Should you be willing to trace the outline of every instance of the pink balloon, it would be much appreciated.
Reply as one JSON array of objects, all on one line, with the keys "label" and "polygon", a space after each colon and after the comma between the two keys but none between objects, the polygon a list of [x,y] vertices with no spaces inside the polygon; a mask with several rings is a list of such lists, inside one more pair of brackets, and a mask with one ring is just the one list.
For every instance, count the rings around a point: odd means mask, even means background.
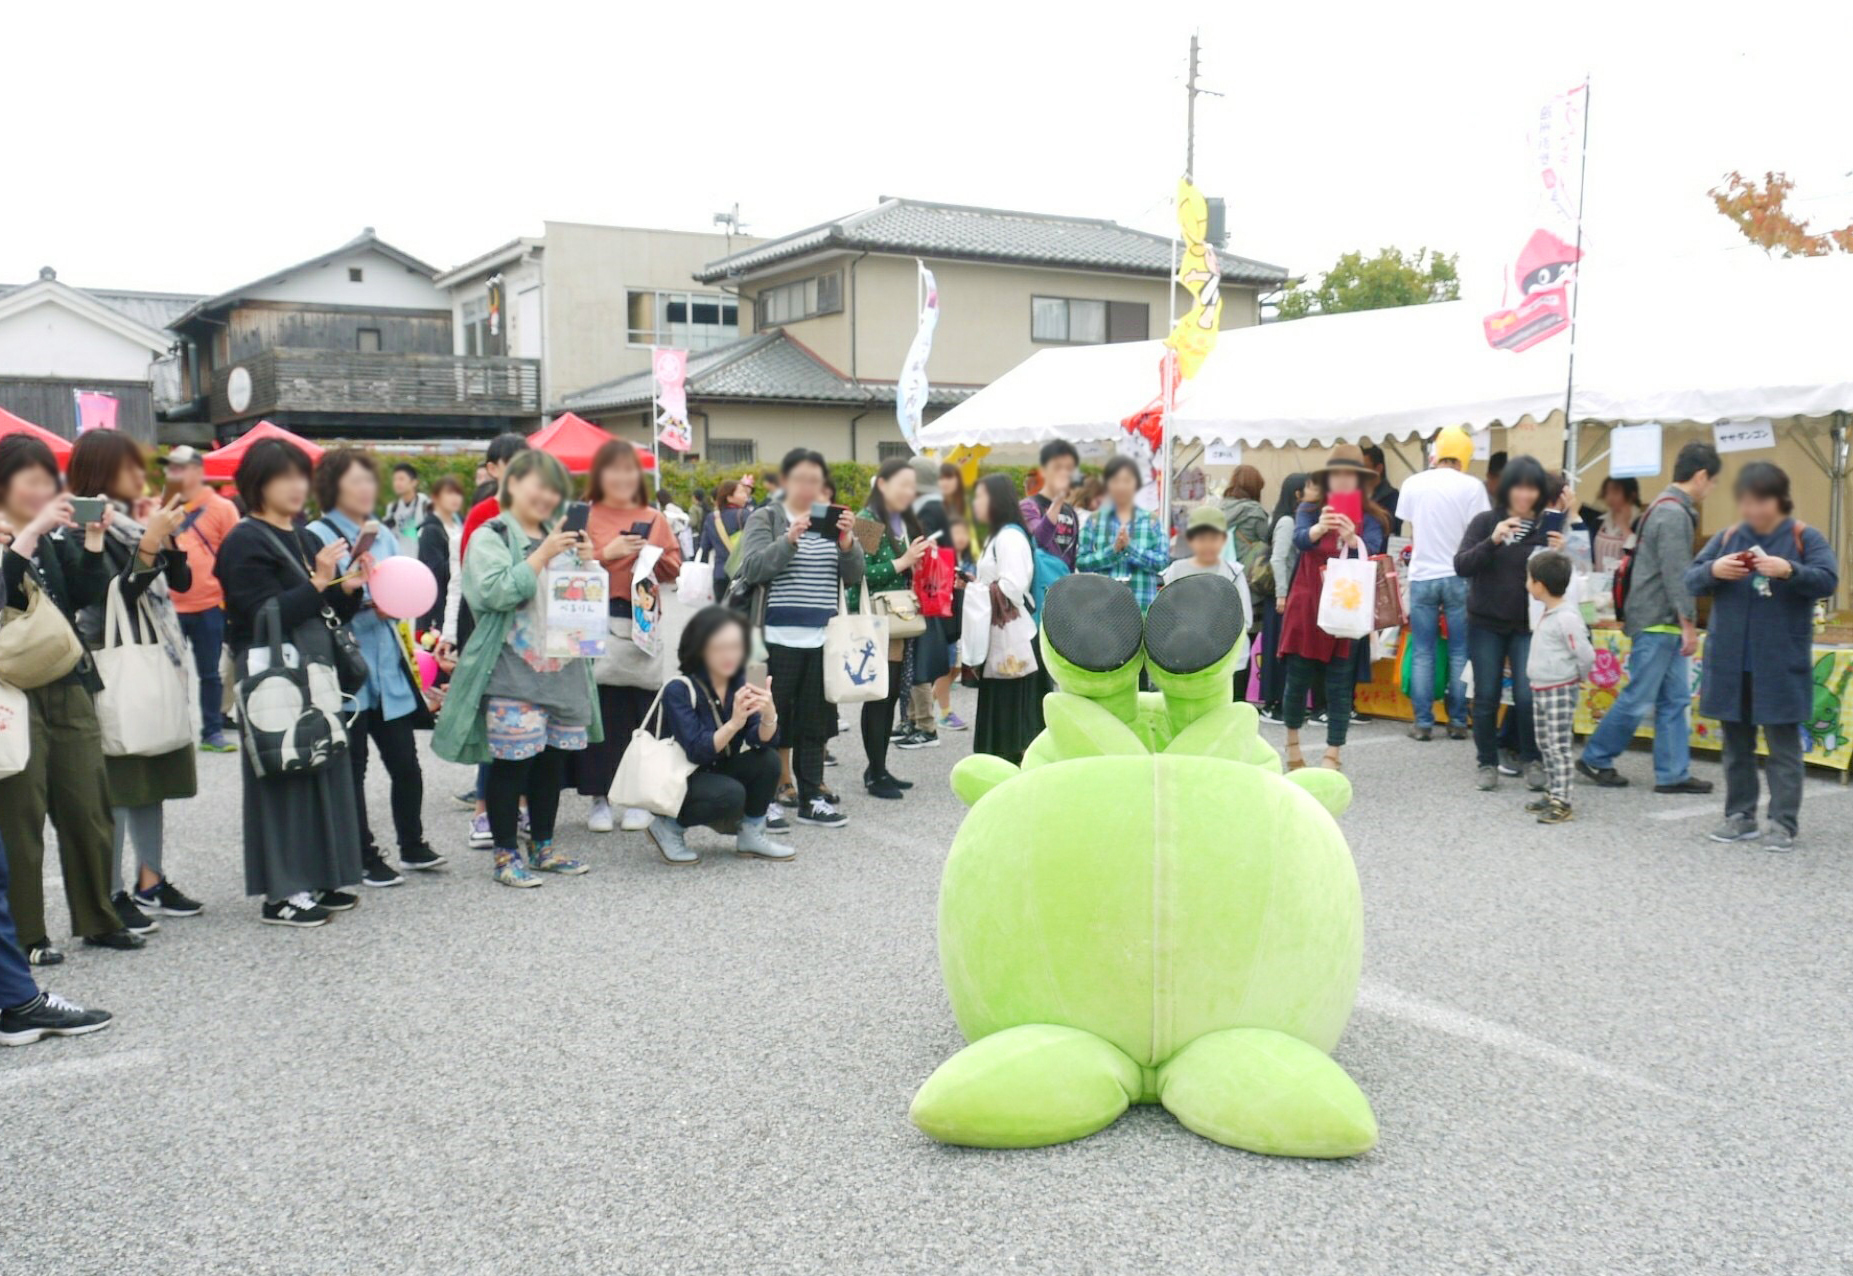
[{"label": "pink balloon", "polygon": [[392,619],[413,619],[428,613],[436,602],[437,584],[432,571],[416,558],[398,555],[380,560],[366,583],[374,605],[381,614]]},{"label": "pink balloon", "polygon": [[439,672],[439,665],[434,655],[422,649],[417,649],[415,655],[422,687],[427,690],[435,685]]}]

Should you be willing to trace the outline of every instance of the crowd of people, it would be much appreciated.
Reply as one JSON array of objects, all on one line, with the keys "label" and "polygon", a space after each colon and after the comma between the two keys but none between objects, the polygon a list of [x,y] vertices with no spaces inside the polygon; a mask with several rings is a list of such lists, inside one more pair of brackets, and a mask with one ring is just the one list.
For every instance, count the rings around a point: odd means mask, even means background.
[{"label": "crowd of people", "polygon": [[[1123,583],[1143,610],[1175,580],[1213,572],[1235,583],[1253,648],[1234,685],[1286,731],[1286,766],[1303,767],[1302,730],[1324,726],[1323,767],[1341,770],[1357,682],[1370,676],[1370,642],[1323,629],[1320,596],[1334,560],[1378,556],[1405,531],[1415,742],[1472,738],[1477,789],[1521,776],[1543,823],[1570,819],[1572,775],[1604,788],[1629,784],[1616,760],[1652,712],[1656,793],[1709,793],[1690,769],[1688,663],[1699,643],[1697,598],[1712,597],[1701,707],[1724,724],[1725,820],[1712,837],[1787,849],[1797,837],[1813,604],[1837,587],[1827,540],[1794,517],[1787,475],[1768,462],[1745,465],[1733,483],[1739,519],[1694,554],[1699,507],[1724,468],[1708,445],[1682,449],[1669,486],[1644,505],[1635,479],[1609,479],[1598,511],[1579,508],[1571,481],[1529,456],[1501,457],[1486,482],[1469,474],[1472,440],[1450,429],[1436,437],[1429,468],[1392,487],[1380,449],[1338,445],[1318,469],[1288,477],[1269,510],[1262,474],[1238,465],[1219,499],[1190,510],[1173,538],[1140,500],[1142,473],[1124,456],[1084,480],[1075,447],[1047,444],[1029,493],[998,472],[967,488],[959,467],[922,458],[886,461],[857,501],[841,501],[822,455],[800,447],[770,473],[723,482],[684,512],[651,486],[634,448],[615,439],[594,457],[582,499],[563,464],[511,433],[489,443],[474,497],[450,476],[423,487],[409,464],[383,475],[368,451],[337,446],[315,461],[285,439],[254,444],[236,472],[236,504],[206,485],[197,450],[168,451],[161,495],[149,495],[143,449],[114,430],[82,435],[64,472],[42,442],[0,438],[0,524],[8,623],[31,633],[31,677],[17,675],[29,713],[29,756],[0,782],[0,1043],[102,1028],[109,1017],[40,991],[31,972],[65,960],[49,934],[43,896],[46,821],[55,828],[73,931],[85,947],[132,952],[166,920],[202,910],[168,875],[165,808],[197,794],[196,752],[240,753],[245,887],[265,924],[312,929],[357,906],[357,888],[385,888],[448,863],[427,837],[420,732],[440,757],[476,767],[467,845],[488,852],[494,882],[521,889],[588,871],[555,842],[565,789],[584,796],[590,832],[636,831],[671,866],[698,862],[686,833],[701,826],[733,838],[737,854],[788,861],[791,824],[837,830],[849,822],[848,804],[828,776],[839,732],[860,730],[864,797],[900,802],[914,785],[890,761],[969,727],[973,749],[1017,762],[1042,727],[1042,697],[1053,687],[1034,624],[1045,590],[1066,573],[1098,573]],[[198,701],[188,742],[149,755],[106,746],[99,660],[125,622],[131,640],[166,652]],[[826,640],[838,615],[884,609],[943,569],[954,599],[889,643],[884,694],[858,702],[853,728],[829,692]],[[1576,759],[1570,724],[1594,655],[1576,580],[1589,566],[1624,577],[1630,681]],[[609,642],[597,658],[560,654],[546,643],[544,579],[559,563],[599,564],[608,580]],[[666,654],[629,640],[638,564],[669,589],[691,559],[717,601],[694,612]],[[689,772],[680,809],[614,805],[614,783],[639,737],[675,742]],[[423,616],[396,619],[374,604],[368,580],[398,555],[424,563],[437,588]],[[388,777],[391,843],[366,802],[365,775],[376,752]],[[281,728],[267,707],[280,679],[300,692]],[[1767,820],[1759,822],[1758,728],[1769,752]],[[955,678],[977,689],[972,723],[952,711]],[[225,651],[245,744],[227,732]]]}]

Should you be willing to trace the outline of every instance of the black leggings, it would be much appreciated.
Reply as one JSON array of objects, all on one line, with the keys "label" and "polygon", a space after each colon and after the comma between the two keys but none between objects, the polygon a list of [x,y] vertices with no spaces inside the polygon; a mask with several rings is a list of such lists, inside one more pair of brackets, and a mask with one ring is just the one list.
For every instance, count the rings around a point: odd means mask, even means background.
[{"label": "black leggings", "polygon": [[402,852],[416,848],[424,841],[422,822],[423,783],[414,728],[414,713],[386,721],[378,708],[359,711],[348,727],[350,764],[354,780],[357,809],[364,845],[371,852],[379,848],[370,825],[366,806],[365,779],[369,758],[369,739],[376,747],[391,780],[390,804],[398,847]]},{"label": "black leggings", "polygon": [[553,837],[568,753],[548,746],[540,753],[530,758],[514,761],[497,759],[490,763],[485,799],[495,849],[516,849],[520,798],[527,796],[531,833],[536,844],[550,842]]},{"label": "black leggings", "polygon": [[903,661],[889,661],[889,684],[887,696],[883,700],[863,702],[860,720],[862,741],[867,759],[866,778],[877,778],[886,773],[890,735],[896,723],[896,702],[905,699],[906,691]]},{"label": "black leggings", "polygon": [[773,801],[780,773],[777,751],[770,748],[749,748],[718,759],[689,776],[686,799],[676,820],[684,827],[707,826],[721,832],[733,832],[747,813],[756,819],[762,818]]}]

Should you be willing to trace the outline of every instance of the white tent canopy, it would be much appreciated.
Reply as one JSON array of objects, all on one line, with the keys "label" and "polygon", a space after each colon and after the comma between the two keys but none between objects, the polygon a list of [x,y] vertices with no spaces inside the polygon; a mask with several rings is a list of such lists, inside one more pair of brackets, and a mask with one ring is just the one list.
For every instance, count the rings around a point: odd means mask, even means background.
[{"label": "white tent canopy", "polygon": [[[1579,420],[1688,422],[1826,415],[1853,409],[1853,259],[1831,258],[1769,261],[1749,253],[1726,253],[1636,272],[1590,266],[1579,301],[1574,417]],[[1481,333],[1487,302],[1464,301],[1321,317],[1226,331],[1198,377],[1182,386],[1171,423],[1173,439],[1282,445],[1424,437],[1450,424],[1481,428],[1547,418],[1562,411],[1570,341],[1561,335],[1519,354],[1491,349]],[[1114,437],[1121,419],[1149,403],[1159,390],[1160,341],[1041,351],[924,429],[921,446],[1036,444],[1056,437],[1078,442]]]}]

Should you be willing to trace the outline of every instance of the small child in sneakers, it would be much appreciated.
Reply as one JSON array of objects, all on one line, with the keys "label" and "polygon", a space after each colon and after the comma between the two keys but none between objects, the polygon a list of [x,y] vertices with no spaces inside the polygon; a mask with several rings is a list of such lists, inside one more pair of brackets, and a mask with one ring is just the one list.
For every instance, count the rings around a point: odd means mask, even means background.
[{"label": "small child in sneakers", "polygon": [[1595,660],[1593,644],[1579,608],[1564,601],[1573,575],[1570,557],[1555,549],[1535,552],[1527,562],[1528,591],[1544,605],[1544,614],[1532,631],[1526,672],[1531,687],[1535,731],[1547,774],[1547,793],[1525,807],[1536,814],[1540,823],[1558,824],[1573,818],[1570,797],[1573,768],[1573,722],[1582,680],[1590,676]]}]

